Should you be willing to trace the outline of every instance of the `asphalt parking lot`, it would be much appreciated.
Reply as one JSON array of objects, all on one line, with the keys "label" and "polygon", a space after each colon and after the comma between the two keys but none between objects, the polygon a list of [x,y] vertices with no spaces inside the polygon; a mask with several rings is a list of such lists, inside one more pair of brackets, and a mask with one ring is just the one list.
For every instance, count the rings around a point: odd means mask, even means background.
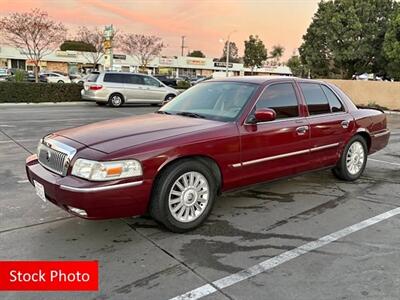
[{"label": "asphalt parking lot", "polygon": [[[303,251],[301,256],[290,256],[304,245],[363,221],[400,207],[400,115],[389,115],[389,125],[393,133],[388,147],[370,157],[365,173],[359,181],[351,183],[339,181],[327,170],[253,187],[246,190],[225,194],[219,198],[207,223],[195,231],[184,234],[170,233],[148,218],[131,218],[102,221],[87,221],[71,216],[49,203],[44,203],[35,195],[33,187],[26,180],[24,166],[25,158],[35,151],[39,139],[52,131],[102,120],[152,112],[156,108],[145,106],[133,106],[114,109],[84,103],[77,105],[0,105],[0,260],[98,260],[100,265],[100,291],[96,293],[0,293],[0,299],[168,299],[193,291],[192,296],[203,294],[205,299],[398,299],[400,294],[400,216],[396,214],[383,218],[375,224],[371,221],[365,227],[350,231],[336,240],[332,239],[310,251]],[[240,276],[229,276],[244,270]],[[220,279],[225,279],[225,285],[219,285]],[[255,270],[254,276],[248,277]]]}]

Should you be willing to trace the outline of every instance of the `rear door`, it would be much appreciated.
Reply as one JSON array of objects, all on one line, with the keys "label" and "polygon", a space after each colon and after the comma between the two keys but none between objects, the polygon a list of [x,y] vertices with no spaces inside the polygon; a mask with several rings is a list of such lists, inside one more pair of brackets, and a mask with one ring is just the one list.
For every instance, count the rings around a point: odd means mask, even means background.
[{"label": "rear door", "polygon": [[311,147],[312,167],[316,168],[328,166],[336,164],[338,158],[345,142],[349,139],[352,129],[354,125],[353,118],[347,111],[345,106],[339,98],[328,86],[318,83],[304,82],[300,82],[299,85],[306,103],[309,115],[307,119],[310,126],[310,139]]},{"label": "rear door", "polygon": [[288,82],[274,83],[266,87],[257,101],[252,113],[257,109],[264,108],[271,108],[275,110],[277,115],[276,120],[254,124],[245,123],[240,127],[242,158],[243,184],[250,184],[295,174],[307,170],[308,168],[310,156],[309,151],[309,129],[308,124],[300,109],[298,93],[292,80]]},{"label": "rear door", "polygon": [[142,75],[134,74],[124,74],[125,82],[125,90],[127,97],[127,101],[132,102],[145,102],[146,100],[146,95],[144,83]]}]

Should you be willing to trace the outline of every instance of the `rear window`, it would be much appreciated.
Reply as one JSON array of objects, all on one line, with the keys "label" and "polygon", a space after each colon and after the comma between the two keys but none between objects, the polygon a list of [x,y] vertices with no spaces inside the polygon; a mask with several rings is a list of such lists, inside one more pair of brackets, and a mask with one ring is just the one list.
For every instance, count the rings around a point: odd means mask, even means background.
[{"label": "rear window", "polygon": [[343,104],[341,102],[335,94],[327,87],[323,85],[322,84],[322,89],[323,89],[325,94],[328,99],[329,103],[331,107],[331,111],[334,113],[335,112],[341,112],[345,111]]},{"label": "rear window", "polygon": [[99,77],[99,74],[97,73],[93,73],[91,74],[87,77],[87,81],[90,82],[96,82],[98,77]]},{"label": "rear window", "polygon": [[331,112],[330,107],[328,100],[319,84],[307,83],[301,83],[300,86],[307,104],[309,113],[311,115],[325,114]]}]

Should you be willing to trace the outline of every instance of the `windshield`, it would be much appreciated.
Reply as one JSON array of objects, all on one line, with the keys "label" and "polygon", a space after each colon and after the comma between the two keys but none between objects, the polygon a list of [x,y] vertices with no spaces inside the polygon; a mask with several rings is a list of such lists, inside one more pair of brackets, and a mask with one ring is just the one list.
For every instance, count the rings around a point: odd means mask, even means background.
[{"label": "windshield", "polygon": [[206,83],[201,83],[189,89],[175,98],[160,109],[158,113],[175,114],[191,117],[197,117],[221,121],[231,121],[236,119],[257,88],[258,86],[254,84],[234,82],[204,82]]}]

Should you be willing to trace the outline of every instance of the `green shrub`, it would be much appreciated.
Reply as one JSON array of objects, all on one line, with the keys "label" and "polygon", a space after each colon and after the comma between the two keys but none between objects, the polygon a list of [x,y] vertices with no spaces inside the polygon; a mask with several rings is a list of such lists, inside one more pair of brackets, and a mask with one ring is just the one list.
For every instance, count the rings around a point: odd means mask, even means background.
[{"label": "green shrub", "polygon": [[180,89],[188,89],[190,86],[190,82],[186,81],[178,81],[177,84],[177,88]]},{"label": "green shrub", "polygon": [[26,75],[26,72],[20,69],[17,69],[15,72],[15,77],[14,77],[16,82],[22,82],[24,79]]},{"label": "green shrub", "polygon": [[78,101],[82,99],[80,93],[82,86],[77,84],[45,83],[10,82],[0,82],[0,103],[16,103],[31,102],[35,103],[44,102],[61,102]]}]

